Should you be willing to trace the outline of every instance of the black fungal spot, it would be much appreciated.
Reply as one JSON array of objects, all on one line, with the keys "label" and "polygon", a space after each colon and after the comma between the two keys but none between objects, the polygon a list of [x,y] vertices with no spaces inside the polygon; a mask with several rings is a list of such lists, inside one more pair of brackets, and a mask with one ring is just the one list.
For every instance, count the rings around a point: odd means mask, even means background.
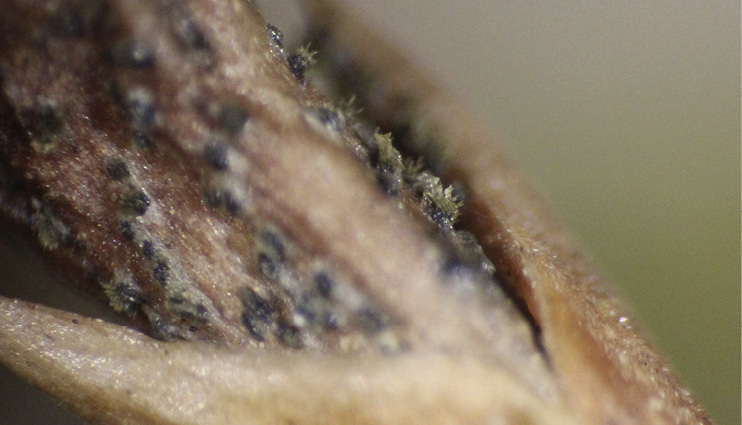
[{"label": "black fungal spot", "polygon": [[276,232],[270,228],[264,228],[259,235],[260,239],[259,244],[258,267],[262,275],[267,278],[273,280],[277,278],[280,265],[285,259],[285,244],[282,237]]},{"label": "black fungal spot", "polygon": [[183,13],[176,18],[173,24],[173,30],[178,40],[184,47],[193,49],[202,50],[209,49],[210,45],[207,39],[203,33],[185,13]]},{"label": "black fungal spot", "polygon": [[240,296],[243,306],[243,312],[241,318],[243,324],[254,338],[259,341],[263,341],[269,329],[271,323],[276,312],[274,307],[270,302],[259,295],[253,289],[246,288]]},{"label": "black fungal spot", "polygon": [[137,312],[147,301],[145,294],[131,282],[126,281],[117,284],[115,288],[118,300],[120,301],[125,312],[132,314]]},{"label": "black fungal spot", "polygon": [[305,55],[301,54],[293,54],[288,57],[287,60],[290,70],[297,80],[302,81],[304,80],[304,75],[306,71],[308,65],[308,61]]},{"label": "black fungal spot", "polygon": [[337,316],[333,313],[327,312],[324,316],[322,322],[322,326],[327,330],[337,330],[340,326],[340,322]]},{"label": "black fungal spot", "polygon": [[125,196],[123,200],[123,206],[124,210],[133,214],[137,216],[141,216],[145,214],[150,206],[151,202],[148,196],[142,191],[135,191]]},{"label": "black fungal spot", "polygon": [[259,269],[262,275],[268,279],[273,280],[277,279],[278,269],[278,265],[275,259],[265,253],[260,253],[258,256],[258,263]]},{"label": "black fungal spot", "polygon": [[182,305],[185,301],[182,297],[174,296],[169,298],[168,299],[168,300],[171,304],[176,305]]},{"label": "black fungal spot", "polygon": [[242,210],[242,206],[230,191],[221,189],[209,189],[205,194],[205,203],[211,207],[217,208],[224,207],[230,215],[236,216],[239,215]]},{"label": "black fungal spot", "polygon": [[173,341],[177,339],[179,335],[179,328],[175,325],[166,321],[166,320],[159,316],[154,316],[156,317],[150,319],[150,324],[152,328],[154,335],[159,339],[166,341]]},{"label": "black fungal spot", "polygon": [[281,261],[285,259],[285,245],[283,239],[279,234],[272,230],[268,228],[263,229],[260,235],[262,241],[265,246],[270,253],[274,255]]},{"label": "black fungal spot", "polygon": [[317,115],[323,125],[335,131],[340,131],[342,126],[340,116],[338,112],[330,108],[320,107],[317,111]]},{"label": "black fungal spot", "polygon": [[268,300],[266,300],[254,293],[253,292],[254,297],[251,303],[245,303],[246,308],[249,305],[251,308],[252,315],[257,319],[264,322],[268,322],[271,317],[275,312],[275,310]]},{"label": "black fungal spot", "polygon": [[438,226],[442,228],[447,228],[451,226],[451,219],[437,207],[433,207],[428,210],[428,214],[431,220]]},{"label": "black fungal spot", "polygon": [[61,246],[70,244],[75,240],[71,230],[67,226],[51,209],[36,200],[32,200],[32,206],[34,210],[31,217],[31,225],[36,232],[39,240],[43,247],[47,249],[55,249]]},{"label": "black fungal spot", "polygon": [[140,130],[132,130],[132,140],[135,146],[142,148],[148,148],[153,147],[154,143],[149,135],[144,132]]},{"label": "black fungal spot", "polygon": [[239,215],[242,210],[242,205],[230,194],[232,193],[227,192],[228,195],[225,201],[225,205],[228,213],[233,216]]},{"label": "black fungal spot", "polygon": [[424,197],[424,202],[423,207],[430,220],[442,229],[448,229],[452,228],[455,218],[452,216],[433,199],[426,194]]},{"label": "black fungal spot", "polygon": [[144,240],[142,244],[142,252],[143,256],[147,259],[152,259],[155,254],[155,249],[153,243],[149,240]]},{"label": "black fungal spot", "polygon": [[317,318],[318,310],[317,303],[312,302],[310,298],[304,297],[296,304],[296,313],[300,315],[309,322],[314,322]]},{"label": "black fungal spot", "polygon": [[124,220],[122,220],[119,224],[122,234],[127,240],[131,241],[134,239],[135,235],[132,222]]},{"label": "black fungal spot", "polygon": [[227,148],[224,144],[220,143],[213,143],[206,146],[204,151],[204,155],[209,165],[216,170],[223,171],[228,169],[228,155]]},{"label": "black fungal spot", "polygon": [[331,295],[334,287],[334,283],[332,279],[326,272],[321,272],[316,275],[314,280],[316,288],[320,295],[328,299]]},{"label": "black fungal spot", "polygon": [[221,129],[227,134],[231,136],[234,136],[240,132],[244,126],[245,122],[248,120],[249,116],[248,112],[240,106],[231,104],[227,104],[222,106],[217,117],[218,123]]},{"label": "black fungal spot", "polygon": [[301,348],[302,344],[300,332],[296,327],[288,325],[283,324],[279,324],[278,335],[280,341],[286,346],[290,348],[296,349]]},{"label": "black fungal spot", "polygon": [[209,190],[205,193],[205,197],[204,197],[206,204],[212,207],[217,208],[222,206],[224,201],[224,191],[213,189],[215,190]]},{"label": "black fungal spot", "polygon": [[271,38],[280,49],[283,49],[283,35],[281,31],[275,26],[271,24],[267,24],[266,26],[268,33]]},{"label": "black fungal spot", "polygon": [[131,91],[127,96],[126,102],[127,114],[134,128],[140,132],[144,133],[144,131],[153,127],[155,123],[155,110],[154,101],[151,93],[147,90],[143,88],[139,88]]},{"label": "black fungal spot", "polygon": [[152,271],[153,275],[157,282],[161,284],[163,287],[167,285],[168,280],[170,276],[170,269],[166,262],[160,261],[155,266]]},{"label": "black fungal spot", "polygon": [[366,330],[372,332],[379,332],[388,326],[388,319],[381,313],[370,307],[363,307],[357,314],[357,318],[360,325]]},{"label": "black fungal spot", "polygon": [[128,168],[126,164],[121,158],[115,158],[108,161],[106,165],[106,171],[110,177],[116,181],[120,181],[129,177],[130,175]]},{"label": "black fungal spot", "polygon": [[465,262],[460,256],[452,252],[446,258],[443,263],[441,267],[441,271],[445,274],[449,276],[456,276],[460,277],[470,273],[471,268],[470,265]]},{"label": "black fungal spot", "polygon": [[199,323],[207,323],[208,321],[207,315],[205,309],[199,309],[203,305],[195,306],[190,302],[182,297],[175,296],[168,299],[169,307],[184,321],[191,322],[195,321]]},{"label": "black fungal spot", "polygon": [[37,142],[43,145],[54,143],[64,127],[64,120],[62,114],[54,107],[50,105],[45,105],[39,110],[27,109],[20,112],[20,118],[26,129],[30,137]]},{"label": "black fungal spot", "polygon": [[377,182],[382,189],[388,194],[392,196],[397,196],[402,185],[402,179],[390,171],[382,171],[377,174]]}]

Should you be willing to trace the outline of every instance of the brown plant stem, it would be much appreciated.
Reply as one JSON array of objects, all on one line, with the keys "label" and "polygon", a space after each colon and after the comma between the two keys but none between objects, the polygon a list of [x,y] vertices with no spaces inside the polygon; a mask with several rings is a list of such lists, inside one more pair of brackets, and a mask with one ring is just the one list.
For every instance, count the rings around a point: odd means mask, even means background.
[{"label": "brown plant stem", "polygon": [[[403,154],[422,153],[450,188],[400,155],[387,136],[375,133],[317,92],[303,72],[312,59],[308,52],[286,53],[275,28],[268,27],[249,2],[238,1],[11,1],[0,15],[0,85],[0,208],[6,217],[32,229],[46,255],[149,335],[171,342],[158,342],[139,332],[1,299],[0,360],[89,419],[101,423],[482,423],[711,423],[658,356],[628,325],[621,307],[548,215],[539,200],[465,112],[359,22],[330,2],[308,1],[320,46],[328,54],[326,76],[341,87],[349,70],[363,78],[348,85],[358,94],[370,124],[392,132],[403,144]],[[442,145],[443,155],[415,151],[416,142]],[[453,194],[456,181],[467,195]]]}]

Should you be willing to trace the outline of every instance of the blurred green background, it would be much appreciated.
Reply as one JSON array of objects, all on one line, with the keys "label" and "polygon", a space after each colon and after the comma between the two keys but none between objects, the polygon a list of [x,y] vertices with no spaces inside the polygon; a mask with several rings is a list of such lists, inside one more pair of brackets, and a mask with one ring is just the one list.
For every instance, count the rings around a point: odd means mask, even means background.
[{"label": "blurred green background", "polygon": [[739,1],[601,0],[520,1],[488,0],[457,2],[441,0],[349,0],[352,5],[453,90],[478,114],[526,171],[601,270],[631,304],[652,339],[666,355],[718,424],[740,424],[740,5]]}]

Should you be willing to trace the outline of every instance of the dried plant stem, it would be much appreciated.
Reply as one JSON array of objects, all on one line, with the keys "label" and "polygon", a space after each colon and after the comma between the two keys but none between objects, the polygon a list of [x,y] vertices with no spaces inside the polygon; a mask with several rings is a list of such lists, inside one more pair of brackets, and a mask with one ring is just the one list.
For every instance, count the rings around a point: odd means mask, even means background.
[{"label": "dried plant stem", "polygon": [[[320,355],[316,353],[272,353],[254,349],[231,350],[200,344],[158,342],[126,328],[16,301],[0,300],[2,319],[0,330],[3,360],[15,366],[16,371],[74,407],[86,419],[105,424],[224,424],[245,421],[258,424],[283,423],[319,424],[341,423],[376,424],[407,424],[485,423],[503,416],[516,423],[524,420],[532,423],[555,424],[574,423],[562,405],[545,406],[508,373],[472,359],[432,353],[407,354],[393,357]],[[35,327],[18,327],[15,323],[34,323]],[[12,351],[18,360],[7,359],[7,354]]]},{"label": "dried plant stem", "polygon": [[[267,26],[249,2],[200,0],[181,3],[162,0],[62,1],[15,0],[0,13],[0,86],[0,208],[6,218],[31,228],[48,257],[110,304],[145,333],[0,298],[0,360],[92,422],[117,424],[338,423],[595,423],[616,424],[711,423],[658,356],[628,325],[621,307],[542,207],[539,200],[466,113],[355,18],[330,1],[305,1],[320,50],[320,76],[340,92],[350,86],[366,111],[357,121],[315,90],[304,70],[315,58],[305,49],[289,55],[275,27]],[[410,158],[421,153],[430,170],[421,170]],[[374,133],[374,125],[393,135]]]}]

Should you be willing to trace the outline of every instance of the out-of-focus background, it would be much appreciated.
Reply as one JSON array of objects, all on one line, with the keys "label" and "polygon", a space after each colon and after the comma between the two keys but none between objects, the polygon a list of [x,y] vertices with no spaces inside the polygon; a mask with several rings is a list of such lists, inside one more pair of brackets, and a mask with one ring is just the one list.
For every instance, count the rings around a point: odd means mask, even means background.
[{"label": "out-of-focus background", "polygon": [[740,424],[740,1],[606,0],[511,1],[501,0],[347,0],[354,7],[465,101],[527,172],[600,269],[632,305],[645,329],[719,425]]},{"label": "out-of-focus background", "polygon": [[[500,0],[347,0],[347,4],[356,9],[471,107],[529,175],[600,269],[634,307],[640,322],[719,425],[740,424],[740,3],[735,1],[609,0],[562,0],[554,2],[515,2]],[[79,423],[68,414],[47,410],[28,386],[11,387],[17,380],[0,368],[0,424]],[[0,247],[0,280],[9,281],[12,275],[38,272],[42,267],[35,262],[20,270],[22,254]],[[291,0],[258,0],[259,5],[273,9],[291,6]],[[288,30],[291,20],[284,21],[272,11],[269,19]],[[2,295],[13,296],[17,290],[3,290]],[[44,294],[35,294],[31,299],[42,300]]]}]

